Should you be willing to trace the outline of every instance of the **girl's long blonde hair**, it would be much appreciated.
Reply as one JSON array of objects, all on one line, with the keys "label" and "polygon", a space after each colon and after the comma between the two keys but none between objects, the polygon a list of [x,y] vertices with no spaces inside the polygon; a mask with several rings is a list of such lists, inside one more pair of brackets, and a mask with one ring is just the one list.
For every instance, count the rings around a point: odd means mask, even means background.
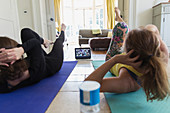
[{"label": "girl's long blonde hair", "polygon": [[135,51],[131,57],[133,57],[139,55],[140,55],[139,60],[141,60],[144,62],[141,64],[141,68],[142,68],[146,71],[142,74],[144,75],[138,79],[141,81],[141,84],[146,94],[147,98],[147,100],[151,100],[151,101],[156,99],[158,100],[162,100],[170,94],[169,85],[167,74],[166,66],[164,62],[163,57],[164,57],[160,49],[159,35],[157,35],[157,34],[145,29],[135,29],[137,30],[132,30],[127,36],[127,38],[125,44],[125,51],[127,52],[131,50],[132,49]]}]

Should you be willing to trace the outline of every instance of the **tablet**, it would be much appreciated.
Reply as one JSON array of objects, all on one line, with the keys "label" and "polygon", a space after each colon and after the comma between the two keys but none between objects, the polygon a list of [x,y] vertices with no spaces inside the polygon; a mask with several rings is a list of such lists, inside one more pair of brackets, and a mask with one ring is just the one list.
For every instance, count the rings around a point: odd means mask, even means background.
[{"label": "tablet", "polygon": [[89,48],[75,48],[75,58],[78,59],[90,59],[91,57],[91,49]]}]

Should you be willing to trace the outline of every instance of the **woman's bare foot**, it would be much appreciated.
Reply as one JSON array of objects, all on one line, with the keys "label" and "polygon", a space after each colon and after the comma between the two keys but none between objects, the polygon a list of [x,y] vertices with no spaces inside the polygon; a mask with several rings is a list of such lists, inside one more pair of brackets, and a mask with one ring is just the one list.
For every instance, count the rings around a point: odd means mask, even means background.
[{"label": "woman's bare foot", "polygon": [[50,40],[44,39],[44,44],[43,44],[45,48],[48,48],[50,44],[51,45],[55,43]]},{"label": "woman's bare foot", "polygon": [[115,20],[119,22],[124,22],[120,15],[120,11],[116,6],[115,9],[115,13],[116,15]]},{"label": "woman's bare foot", "polygon": [[62,23],[61,27],[61,31],[65,31],[66,27],[66,25]]}]

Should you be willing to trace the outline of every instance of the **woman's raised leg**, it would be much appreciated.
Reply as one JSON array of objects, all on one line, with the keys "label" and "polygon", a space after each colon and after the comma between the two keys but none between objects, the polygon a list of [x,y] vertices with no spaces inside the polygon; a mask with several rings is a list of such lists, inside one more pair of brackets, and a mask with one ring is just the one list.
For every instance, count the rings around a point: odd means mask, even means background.
[{"label": "woman's raised leg", "polygon": [[106,54],[106,60],[105,58],[106,62],[108,60],[115,55],[118,54],[122,53],[122,48],[125,38],[125,37],[128,32],[128,27],[127,25],[120,16],[120,12],[118,8],[115,8],[116,18],[116,19],[119,23],[114,27],[113,31],[113,35],[111,40],[110,45]]},{"label": "woman's raised leg", "polygon": [[50,68],[56,68],[54,69],[53,70],[59,71],[63,63],[64,56],[63,47],[63,43],[65,39],[65,34],[64,33],[66,26],[63,24],[62,23],[61,30],[62,30],[59,36],[59,39],[58,37],[54,43],[52,50],[47,56],[49,60],[50,65],[54,65]]},{"label": "woman's raised leg", "polygon": [[115,55],[118,54],[122,53],[122,47],[124,43],[125,37],[128,32],[128,28],[126,24],[127,23],[121,22],[119,23],[114,27],[113,32],[113,36],[111,40],[110,45],[106,54],[106,61],[108,60]]}]

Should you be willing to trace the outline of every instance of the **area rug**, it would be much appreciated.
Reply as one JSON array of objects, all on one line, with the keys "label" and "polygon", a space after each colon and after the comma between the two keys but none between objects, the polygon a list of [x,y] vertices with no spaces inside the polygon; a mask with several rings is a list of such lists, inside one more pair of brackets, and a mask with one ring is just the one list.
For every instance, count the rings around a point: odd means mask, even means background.
[{"label": "area rug", "polygon": [[[146,96],[142,88],[141,89],[135,92],[121,94],[109,93],[104,93],[106,99],[112,113],[170,113],[170,98],[168,98],[162,101],[158,101],[148,102],[146,100]],[[95,69],[97,68],[105,62],[106,61],[92,61],[92,63]],[[109,72],[108,72],[105,77],[113,77],[113,75]]]},{"label": "area rug", "polygon": [[22,88],[10,93],[4,94],[0,94],[0,113],[43,113],[45,112],[55,96],[56,96],[62,86],[74,68],[77,63],[77,61],[67,61],[65,62],[64,62],[62,67],[60,71],[55,74],[55,75],[48,78],[42,80],[38,83],[28,87]]}]

